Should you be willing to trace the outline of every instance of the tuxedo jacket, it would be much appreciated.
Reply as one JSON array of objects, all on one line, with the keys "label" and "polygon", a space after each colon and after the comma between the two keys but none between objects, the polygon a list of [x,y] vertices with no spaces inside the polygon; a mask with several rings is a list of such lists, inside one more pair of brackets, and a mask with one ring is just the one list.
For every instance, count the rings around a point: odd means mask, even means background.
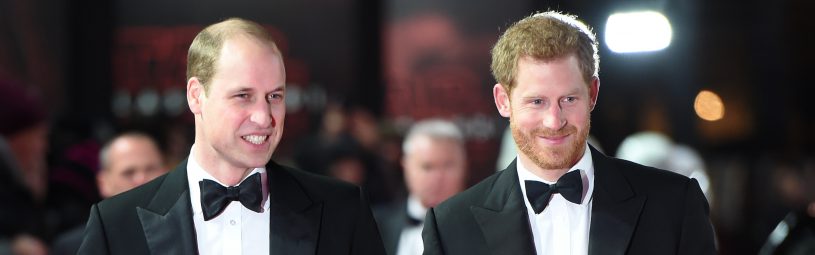
[{"label": "tuxedo jacket", "polygon": [[[590,255],[609,254],[658,254],[662,255],[679,254],[715,254],[713,230],[708,214],[708,204],[696,181],[677,174],[606,156],[591,147],[594,170],[594,186],[588,249]],[[423,231],[424,254],[535,254],[536,250],[519,181],[515,161],[506,168],[428,211]]]},{"label": "tuxedo jacket", "polygon": [[[271,162],[266,165],[270,195],[270,254],[383,254],[384,250],[377,228],[366,199],[361,189],[353,185],[286,167]],[[196,254],[198,251],[186,170],[187,162],[183,161],[172,171],[142,186],[100,202],[92,206],[83,241],[77,254]]]},{"label": "tuxedo jacket", "polygon": [[379,229],[386,252],[391,255],[397,254],[399,243],[403,229],[408,226],[407,201],[401,201],[374,208],[374,215],[378,224]]}]

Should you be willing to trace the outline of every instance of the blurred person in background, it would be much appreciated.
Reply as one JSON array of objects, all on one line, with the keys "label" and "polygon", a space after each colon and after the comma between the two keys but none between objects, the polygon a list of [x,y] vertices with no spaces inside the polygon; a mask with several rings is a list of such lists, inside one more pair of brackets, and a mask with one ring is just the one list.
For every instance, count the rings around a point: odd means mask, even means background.
[{"label": "blurred person in background", "polygon": [[294,160],[299,168],[317,173],[324,174],[331,160],[331,149],[339,144],[351,144],[353,138],[347,133],[347,123],[344,109],[340,103],[334,102],[329,102],[322,113],[317,130],[313,133],[301,139],[297,144],[295,151]]},{"label": "blurred person in background", "polygon": [[802,163],[783,163],[778,165],[774,172],[773,183],[781,196],[783,204],[792,209],[775,228],[770,234],[760,251],[759,255],[808,255],[815,254],[815,160],[810,159]]},{"label": "blurred person in background", "polygon": [[427,209],[435,206],[463,189],[465,184],[467,165],[465,143],[463,134],[455,124],[449,121],[437,119],[431,119],[418,122],[412,126],[404,139],[402,164],[408,194],[407,198],[386,206],[376,208],[375,212],[387,253],[393,255],[415,255],[422,254],[423,248],[421,237],[422,225]]},{"label": "blurred person in background", "polygon": [[627,160],[647,166],[672,171],[697,180],[699,185],[711,205],[713,203],[711,193],[710,182],[704,161],[697,151],[688,146],[674,143],[669,137],[661,133],[655,132],[647,131],[645,132],[640,132],[630,135],[623,140],[617,151],[616,157]]},{"label": "blurred person in background", "polygon": [[327,163],[325,170],[327,175],[362,187],[368,179],[367,174],[370,170],[366,167],[366,163],[361,151],[355,144],[343,143],[336,144],[332,144],[328,150]]},{"label": "blurred person in background", "polygon": [[54,230],[46,219],[48,204],[47,199],[48,185],[46,155],[48,148],[48,124],[46,110],[39,97],[21,85],[0,79],[0,204],[3,208],[0,212],[0,254],[43,254],[48,251],[45,243]]},{"label": "blurred person in background", "polygon": [[376,119],[365,109],[358,107],[352,107],[348,109],[341,103],[333,102],[328,104],[322,116],[321,122],[315,134],[306,137],[298,143],[295,154],[294,159],[298,167],[329,176],[361,186],[369,193],[368,200],[373,205],[380,205],[392,202],[395,193],[401,190],[397,181],[398,177],[384,156],[389,151],[385,150],[378,125]]},{"label": "blurred person in background", "polygon": [[111,140],[107,145],[103,146],[100,152],[100,171],[97,176],[97,184],[99,188],[100,194],[103,198],[108,198],[141,185],[167,172],[164,166],[164,160],[160,150],[155,140],[146,134],[134,132],[130,132],[118,136]]},{"label": "blurred person in background", "polygon": [[387,163],[385,146],[381,124],[368,109],[358,106],[350,106],[348,112],[347,116],[350,135],[357,144],[359,153],[358,155],[365,168],[364,180],[362,186],[366,188],[370,194],[369,198],[372,205],[386,204],[391,202],[400,187],[396,170],[388,168],[392,166]]},{"label": "blurred person in background", "polygon": [[[128,132],[117,136],[102,147],[99,155],[100,169],[97,174],[97,186],[102,198],[108,198],[141,185],[167,172],[161,152],[155,140],[146,134],[135,132]],[[51,255],[76,254],[82,241],[85,225],[83,224],[58,236],[53,244],[51,251]]]}]

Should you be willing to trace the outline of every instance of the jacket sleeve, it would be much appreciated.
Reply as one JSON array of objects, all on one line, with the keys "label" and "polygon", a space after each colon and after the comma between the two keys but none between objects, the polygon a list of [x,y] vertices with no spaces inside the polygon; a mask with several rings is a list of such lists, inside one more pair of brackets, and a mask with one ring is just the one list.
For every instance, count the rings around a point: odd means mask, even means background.
[{"label": "jacket sleeve", "polygon": [[423,255],[435,255],[444,254],[441,243],[439,239],[434,208],[430,208],[426,215],[425,221],[422,232],[422,238],[424,246]]},{"label": "jacket sleeve", "polygon": [[684,209],[680,244],[678,254],[716,254],[716,248],[713,228],[709,218],[709,207],[708,203],[695,179],[690,179],[686,188],[685,194]]},{"label": "jacket sleeve", "polygon": [[84,237],[77,254],[81,255],[90,254],[96,255],[97,254],[109,254],[108,244],[104,228],[99,211],[96,205],[93,205],[90,211],[90,216],[84,232]]},{"label": "jacket sleeve", "polygon": [[360,207],[358,211],[357,224],[354,236],[352,250],[351,254],[364,254],[379,255],[386,254],[383,243],[369,205],[367,201],[367,197],[363,189],[359,187],[360,201]]}]

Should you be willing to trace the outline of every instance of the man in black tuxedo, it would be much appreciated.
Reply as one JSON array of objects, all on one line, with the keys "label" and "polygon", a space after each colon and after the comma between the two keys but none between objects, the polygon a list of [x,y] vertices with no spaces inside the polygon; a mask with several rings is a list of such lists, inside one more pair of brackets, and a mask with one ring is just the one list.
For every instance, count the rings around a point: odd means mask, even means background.
[{"label": "man in black tuxedo", "polygon": [[195,142],[187,159],[169,173],[141,186],[93,205],[79,254],[383,254],[384,249],[364,194],[358,187],[338,181],[279,165],[270,159],[282,135],[285,113],[285,71],[282,56],[268,32],[254,22],[234,18],[207,27],[196,36],[189,49],[187,71],[187,102],[195,117]]},{"label": "man in black tuxedo", "polygon": [[425,254],[714,254],[715,250],[713,232],[708,215],[708,205],[696,181],[677,174],[605,156],[586,143],[590,127],[590,113],[596,104],[599,90],[597,42],[592,31],[575,17],[554,12],[545,12],[528,17],[511,26],[501,37],[492,50],[492,72],[498,83],[493,88],[494,99],[500,115],[510,118],[510,127],[519,151],[518,158],[505,169],[428,211],[423,232]]}]

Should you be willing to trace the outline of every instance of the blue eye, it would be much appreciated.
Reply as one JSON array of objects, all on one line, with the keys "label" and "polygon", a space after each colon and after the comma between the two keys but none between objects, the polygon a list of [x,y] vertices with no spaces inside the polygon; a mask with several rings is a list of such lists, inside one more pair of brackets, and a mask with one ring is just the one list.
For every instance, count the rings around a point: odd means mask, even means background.
[{"label": "blue eye", "polygon": [[274,93],[275,94],[271,94],[267,95],[267,100],[268,102],[279,101],[283,99],[283,95],[282,94]]},{"label": "blue eye", "polygon": [[543,103],[543,100],[541,99],[535,99],[531,102],[534,104],[539,105]]}]

